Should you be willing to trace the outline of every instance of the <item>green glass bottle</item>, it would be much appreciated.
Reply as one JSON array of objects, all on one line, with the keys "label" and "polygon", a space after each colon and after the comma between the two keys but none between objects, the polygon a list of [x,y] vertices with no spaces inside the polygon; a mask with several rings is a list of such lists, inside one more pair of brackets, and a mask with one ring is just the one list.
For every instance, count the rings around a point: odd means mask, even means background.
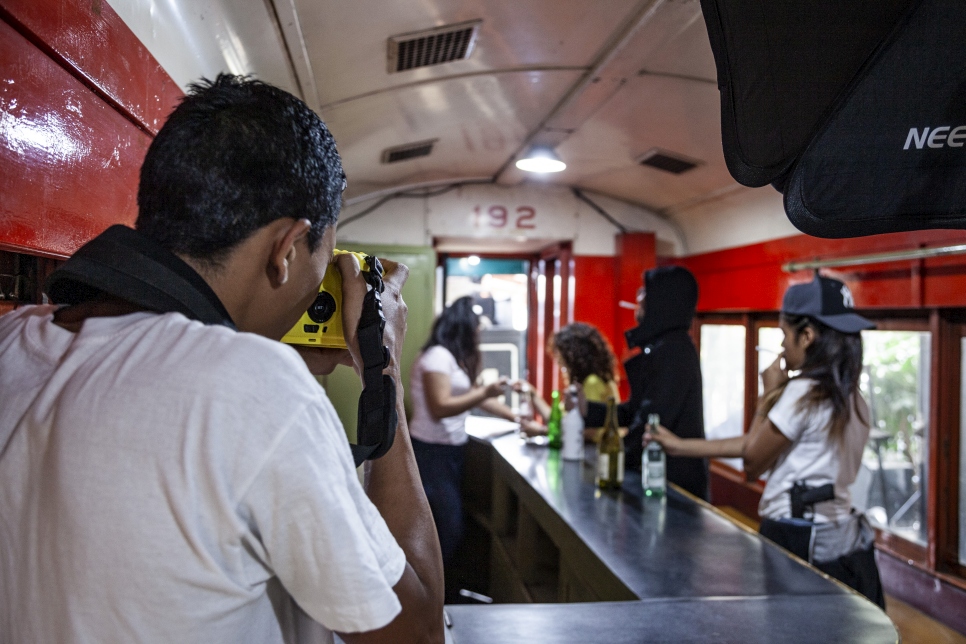
[{"label": "green glass bottle", "polygon": [[561,425],[562,413],[560,395],[558,390],[553,390],[550,403],[550,414],[547,422],[548,434],[548,444],[550,448],[559,449],[562,447],[562,430]]},{"label": "green glass bottle", "polygon": [[615,398],[608,398],[607,412],[604,430],[598,445],[598,454],[596,483],[599,488],[606,489],[620,489],[624,478],[625,454],[623,440],[619,433],[616,405]]}]

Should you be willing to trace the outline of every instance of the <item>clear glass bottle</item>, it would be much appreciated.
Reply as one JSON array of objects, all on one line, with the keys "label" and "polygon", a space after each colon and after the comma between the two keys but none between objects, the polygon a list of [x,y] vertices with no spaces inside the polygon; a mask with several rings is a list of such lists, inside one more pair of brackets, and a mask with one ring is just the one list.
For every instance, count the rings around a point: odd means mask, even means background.
[{"label": "clear glass bottle", "polygon": [[619,431],[615,398],[611,397],[607,403],[607,413],[603,433],[600,438],[598,447],[597,470],[596,482],[598,487],[604,489],[619,489],[623,483],[625,454],[623,440],[620,435]]},{"label": "clear glass bottle", "polygon": [[548,444],[550,448],[559,449],[562,447],[562,438],[561,423],[562,415],[560,395],[559,391],[553,390],[550,403],[550,414],[547,422],[548,438]]},{"label": "clear glass bottle", "polygon": [[[644,492],[647,496],[664,495],[666,491],[666,455],[660,444],[655,441],[650,441],[644,451],[642,466],[642,481]],[[655,427],[661,424],[659,414],[651,413],[648,417],[648,425]]]}]

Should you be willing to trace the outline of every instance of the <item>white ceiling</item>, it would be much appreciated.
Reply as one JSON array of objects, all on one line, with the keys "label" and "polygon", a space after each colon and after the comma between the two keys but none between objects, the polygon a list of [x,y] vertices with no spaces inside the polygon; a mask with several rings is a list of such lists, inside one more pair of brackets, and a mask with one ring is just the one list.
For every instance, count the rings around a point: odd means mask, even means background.
[{"label": "white ceiling", "polygon": [[[722,154],[715,68],[698,0],[285,0],[110,0],[112,5],[179,84],[224,70],[249,73],[299,94],[321,114],[336,137],[349,179],[347,202],[357,204],[374,197],[423,186],[485,181],[511,188],[530,179],[512,163],[531,143],[552,144],[569,168],[545,180],[632,203],[665,218],[683,232],[690,253],[796,233],[783,216],[780,196],[769,188],[754,190],[741,187],[728,174]],[[469,20],[483,20],[475,48],[468,60],[392,74],[387,71],[387,39],[391,36]],[[655,147],[701,161],[696,169],[677,176],[638,164],[638,158]],[[391,164],[380,162],[384,148],[429,139],[438,139],[432,156]]]}]

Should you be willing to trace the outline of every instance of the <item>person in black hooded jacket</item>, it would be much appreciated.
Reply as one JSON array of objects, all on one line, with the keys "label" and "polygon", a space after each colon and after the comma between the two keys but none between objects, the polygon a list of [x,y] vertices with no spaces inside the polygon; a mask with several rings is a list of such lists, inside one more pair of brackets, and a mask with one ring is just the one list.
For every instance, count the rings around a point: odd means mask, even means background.
[{"label": "person in black hooded jacket", "polygon": [[[649,413],[660,413],[661,424],[683,438],[704,438],[702,384],[699,358],[689,333],[697,302],[698,288],[695,278],[687,269],[674,265],[645,271],[643,285],[638,294],[637,327],[625,333],[630,348],[640,347],[641,352],[624,363],[631,391],[631,399],[617,406],[619,424],[630,429],[625,439],[626,468],[640,470],[643,451],[642,441]],[[667,479],[699,498],[708,499],[708,465],[705,459],[667,456]],[[599,403],[588,403],[586,426],[599,426],[603,424],[606,407]]]}]

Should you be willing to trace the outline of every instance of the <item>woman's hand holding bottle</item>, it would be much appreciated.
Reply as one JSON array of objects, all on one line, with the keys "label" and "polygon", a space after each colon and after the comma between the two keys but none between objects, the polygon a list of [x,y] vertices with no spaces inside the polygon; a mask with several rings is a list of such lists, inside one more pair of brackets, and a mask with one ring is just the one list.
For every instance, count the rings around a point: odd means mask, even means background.
[{"label": "woman's hand holding bottle", "polygon": [[643,438],[643,444],[645,448],[652,441],[659,443],[668,455],[679,455],[683,440],[662,425],[653,425],[647,424]]}]

